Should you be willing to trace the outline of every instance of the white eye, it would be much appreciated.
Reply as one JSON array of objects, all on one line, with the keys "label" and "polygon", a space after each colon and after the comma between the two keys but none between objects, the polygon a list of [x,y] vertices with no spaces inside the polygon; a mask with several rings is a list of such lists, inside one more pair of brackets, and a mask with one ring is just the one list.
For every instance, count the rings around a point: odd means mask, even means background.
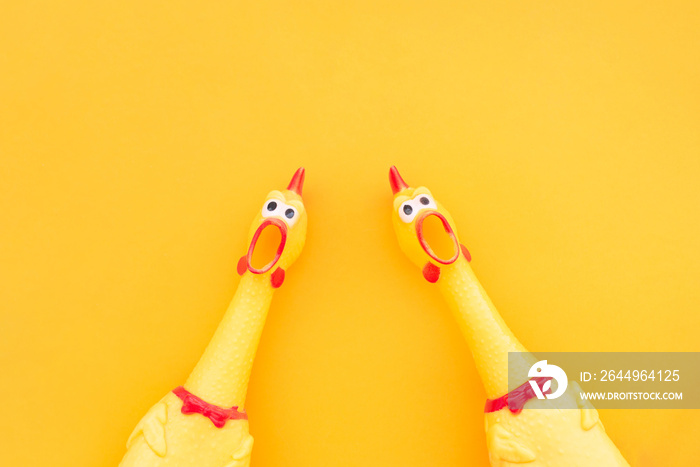
[{"label": "white eye", "polygon": [[413,200],[410,200],[403,203],[400,207],[398,211],[400,219],[405,223],[410,223],[415,217],[419,209]]},{"label": "white eye", "polygon": [[262,216],[265,218],[277,215],[279,215],[284,206],[283,202],[273,199],[266,202],[262,209]]},{"label": "white eye", "polygon": [[291,227],[295,224],[299,216],[299,215],[296,208],[286,205],[285,204],[284,215],[283,213],[284,221]]},{"label": "white eye", "polygon": [[429,209],[437,209],[437,206],[431,195],[422,194],[417,196],[412,200],[418,205],[420,210],[426,208]]}]

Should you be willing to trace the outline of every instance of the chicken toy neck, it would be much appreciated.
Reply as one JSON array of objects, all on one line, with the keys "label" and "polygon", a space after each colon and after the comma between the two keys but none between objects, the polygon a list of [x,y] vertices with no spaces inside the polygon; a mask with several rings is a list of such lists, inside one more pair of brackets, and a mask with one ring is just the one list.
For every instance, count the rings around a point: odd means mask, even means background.
[{"label": "chicken toy neck", "polygon": [[[452,311],[473,355],[479,375],[486,391],[487,398],[494,399],[508,392],[508,372],[509,368],[508,357],[509,352],[527,353],[526,349],[517,339],[496,309],[465,258],[461,258],[453,264],[444,268],[437,284]],[[523,365],[529,366],[535,363],[535,359],[531,358]]]},{"label": "chicken toy neck", "polygon": [[241,277],[238,289],[208,346],[184,385],[186,389],[208,402],[224,407],[236,406],[241,409],[244,407],[249,379],[252,369],[252,364],[262,332],[275,289],[271,285],[269,277],[257,275],[247,272]]}]

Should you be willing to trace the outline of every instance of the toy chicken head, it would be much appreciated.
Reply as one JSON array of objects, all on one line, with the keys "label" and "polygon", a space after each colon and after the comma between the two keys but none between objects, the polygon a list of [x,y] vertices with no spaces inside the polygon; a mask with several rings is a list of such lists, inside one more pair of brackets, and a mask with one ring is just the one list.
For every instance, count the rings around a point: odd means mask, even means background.
[{"label": "toy chicken head", "polygon": [[240,276],[246,273],[263,276],[269,276],[272,287],[277,288],[283,284],[286,269],[299,257],[305,243],[307,224],[307,215],[302,198],[302,191],[305,175],[305,168],[299,168],[295,173],[286,189],[280,191],[274,190],[268,194],[251,226],[248,239],[249,245],[247,254],[239,260],[237,269]]},{"label": "toy chicken head", "polygon": [[468,261],[472,260],[469,253],[459,242],[455,225],[451,215],[441,204],[437,202],[428,188],[421,186],[415,188],[408,185],[403,179],[396,168],[392,166],[389,174],[390,182],[394,197],[392,219],[395,230],[401,249],[413,263],[420,267],[426,280],[433,283],[439,279],[441,270],[449,267],[455,263],[463,256]]}]

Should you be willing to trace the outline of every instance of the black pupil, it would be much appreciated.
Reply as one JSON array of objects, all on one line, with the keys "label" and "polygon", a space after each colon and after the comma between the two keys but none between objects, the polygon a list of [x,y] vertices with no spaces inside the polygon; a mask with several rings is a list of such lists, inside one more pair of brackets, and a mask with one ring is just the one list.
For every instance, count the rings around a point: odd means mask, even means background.
[{"label": "black pupil", "polygon": [[273,201],[273,202],[268,203],[267,208],[268,211],[274,211],[277,207],[277,203]]},{"label": "black pupil", "polygon": [[290,208],[285,211],[285,216],[290,219],[294,217],[294,210]]},{"label": "black pupil", "polygon": [[404,205],[403,210],[406,215],[410,215],[411,214],[413,210],[411,206],[409,205]]},{"label": "black pupil", "polygon": [[421,204],[426,205],[430,204],[429,203],[429,199],[426,197],[421,197],[420,200]]}]

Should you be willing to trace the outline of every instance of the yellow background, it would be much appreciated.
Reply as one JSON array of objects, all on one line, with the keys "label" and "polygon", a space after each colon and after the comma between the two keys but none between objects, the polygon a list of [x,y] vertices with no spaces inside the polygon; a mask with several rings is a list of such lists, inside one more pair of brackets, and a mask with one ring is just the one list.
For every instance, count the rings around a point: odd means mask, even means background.
[{"label": "yellow background", "polygon": [[[699,351],[700,215],[700,4],[696,2],[512,2],[369,2],[147,2],[3,1],[0,31],[0,465],[115,466],[124,453],[126,439],[136,422],[163,394],[184,381],[211,336],[237,285],[236,260],[245,250],[246,231],[268,190],[284,187],[298,165],[306,166],[309,231],[306,249],[275,298],[255,361],[248,406],[255,443],[253,466],[454,466],[487,464],[482,415],[484,395],[469,353],[440,295],[398,251],[390,221],[389,165],[396,163],[409,183],[427,185],[452,213],[473,256],[473,267],[511,328],[532,351]],[[606,411],[601,415],[608,431],[632,465],[678,465],[697,462],[700,411]]]}]

